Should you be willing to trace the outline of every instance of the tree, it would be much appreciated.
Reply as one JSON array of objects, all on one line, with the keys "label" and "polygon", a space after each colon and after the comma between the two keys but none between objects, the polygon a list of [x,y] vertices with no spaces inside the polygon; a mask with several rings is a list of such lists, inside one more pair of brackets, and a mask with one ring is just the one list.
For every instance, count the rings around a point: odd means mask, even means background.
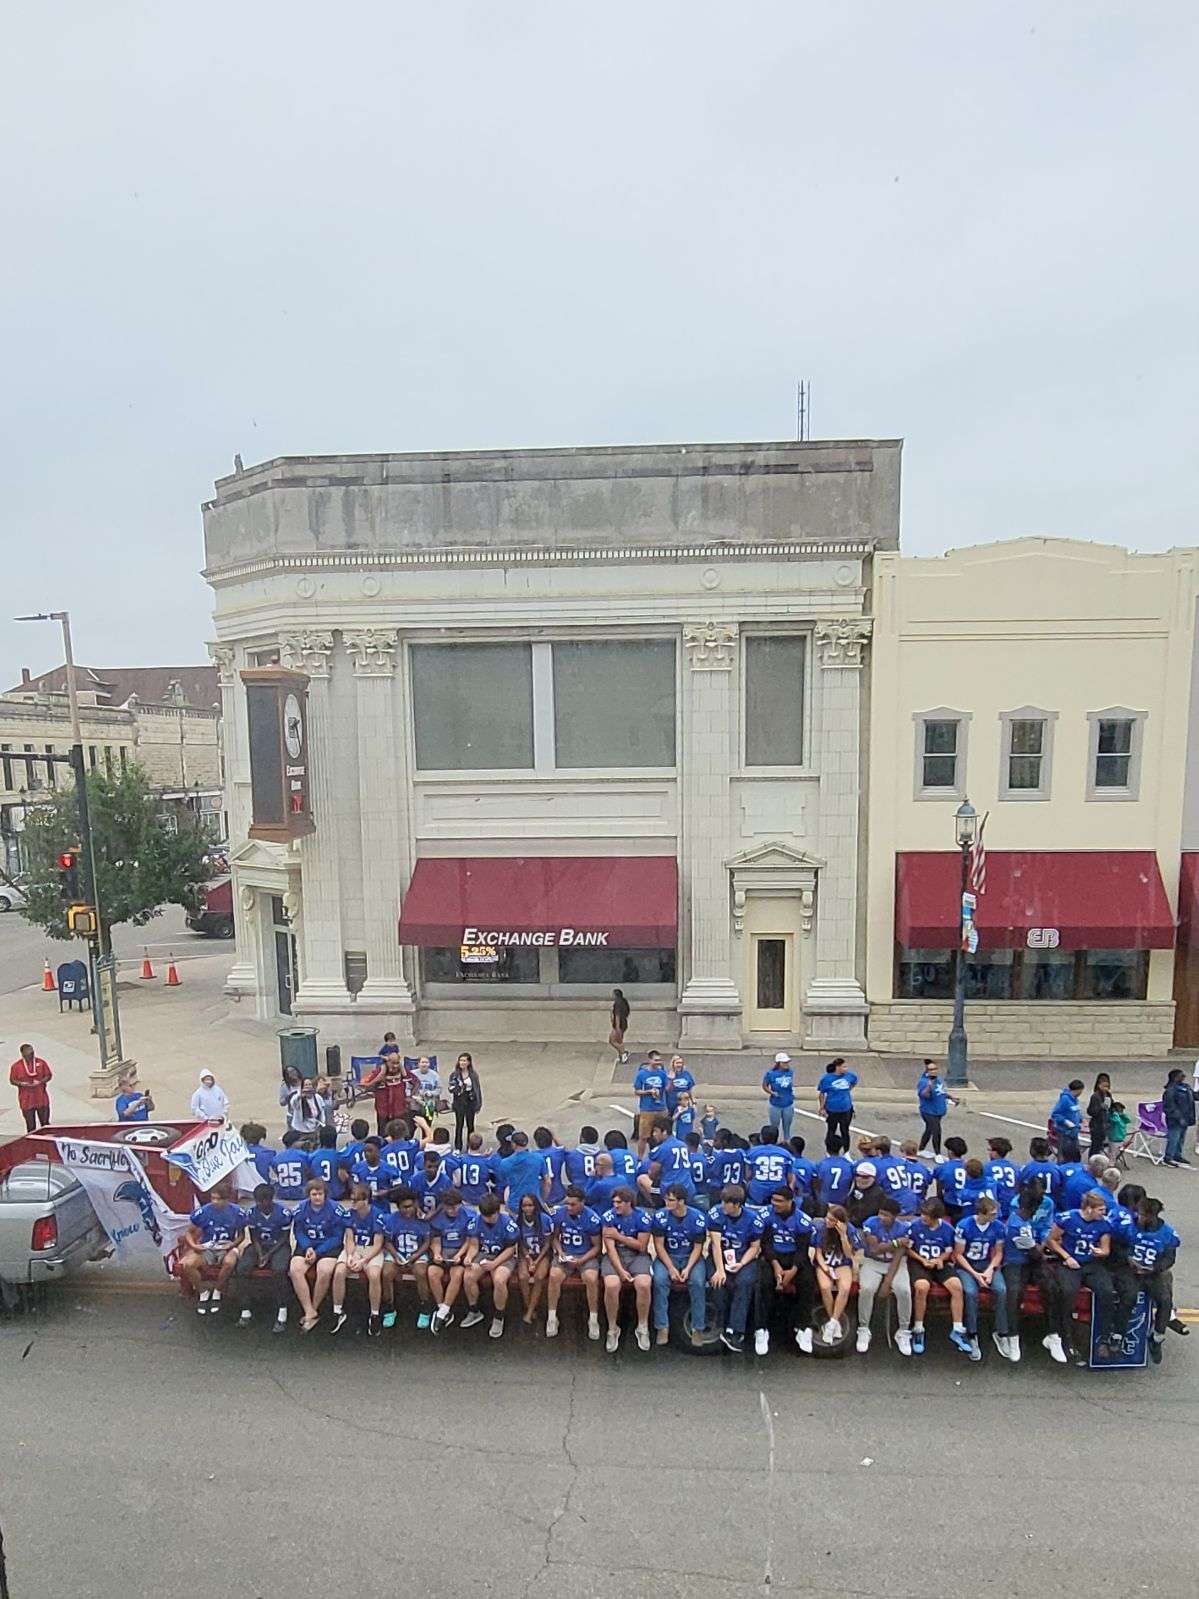
[{"label": "tree", "polygon": [[[189,910],[197,907],[210,871],[204,860],[205,840],[196,829],[182,825],[176,833],[169,832],[145,772],[133,763],[113,776],[94,769],[86,778],[100,906],[104,925],[104,954],[110,950],[109,928],[122,923],[145,926],[164,904],[178,904]],[[65,938],[65,912],[61,896],[56,856],[80,842],[77,800],[73,778],[41,803],[28,807],[25,831],[28,866],[25,917],[55,938]]]}]

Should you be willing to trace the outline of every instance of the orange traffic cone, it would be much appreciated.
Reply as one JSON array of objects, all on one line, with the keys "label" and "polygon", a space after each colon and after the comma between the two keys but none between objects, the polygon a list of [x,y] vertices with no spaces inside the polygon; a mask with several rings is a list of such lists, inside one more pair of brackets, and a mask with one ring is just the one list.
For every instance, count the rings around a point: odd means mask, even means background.
[{"label": "orange traffic cone", "polygon": [[144,948],[144,952],[141,976],[141,980],[153,980],[156,975],[152,967],[150,959],[148,955],[148,948]]},{"label": "orange traffic cone", "polygon": [[180,980],[174,959],[173,953],[170,953],[165,986],[181,986]]},{"label": "orange traffic cone", "polygon": [[47,960],[44,964],[44,969],[42,983],[42,990],[46,992],[56,992],[56,985],[49,962]]}]

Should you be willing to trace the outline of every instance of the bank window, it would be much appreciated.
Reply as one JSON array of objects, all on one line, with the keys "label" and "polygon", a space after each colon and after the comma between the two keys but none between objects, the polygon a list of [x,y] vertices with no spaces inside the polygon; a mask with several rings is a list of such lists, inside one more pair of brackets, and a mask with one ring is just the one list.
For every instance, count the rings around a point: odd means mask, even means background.
[{"label": "bank window", "polygon": [[557,768],[673,767],[675,763],[676,649],[672,640],[633,640],[629,641],[568,641],[552,643],[554,763]]},{"label": "bank window", "polygon": [[744,647],[744,762],[747,767],[801,767],[805,758],[805,688],[806,638],[801,635],[746,636]]},{"label": "bank window", "polygon": [[418,770],[532,770],[533,764],[532,648],[526,643],[509,644],[416,645],[410,650],[416,759]]},{"label": "bank window", "polygon": [[1076,955],[1074,951],[1058,949],[1022,950],[1019,987],[1017,991],[1019,999],[1041,1001],[1065,1001],[1074,999]]},{"label": "bank window", "polygon": [[1118,708],[1090,714],[1090,742],[1087,798],[1093,800],[1134,800],[1138,795],[1140,759],[1144,714]]},{"label": "bank window", "polygon": [[1146,951],[1118,950],[1090,950],[1082,952],[1079,992],[1079,998],[1111,1001],[1137,999],[1144,999],[1147,989],[1148,956]]},{"label": "bank window", "polygon": [[952,951],[939,949],[913,948],[899,948],[897,962],[896,997],[907,999],[943,999],[953,997],[953,962]]},{"label": "bank window", "polygon": [[973,954],[959,957],[965,959],[965,991],[967,1000],[1006,1000],[1012,997],[1013,954],[1011,950],[979,950]]},{"label": "bank window", "polygon": [[421,975],[426,983],[479,984],[537,984],[539,980],[539,950],[535,947],[454,946],[423,948],[420,953]]},{"label": "bank window", "polygon": [[953,995],[956,959],[965,959],[965,989],[967,1001],[1006,1001],[1012,999],[1039,1002],[1093,1001],[1112,1002],[1145,1000],[1147,994],[1148,952],[1123,949],[1066,950],[982,949],[967,957],[949,949],[919,949],[896,946],[895,993],[897,999],[950,1000]]},{"label": "bank window", "polygon": [[674,949],[626,949],[561,947],[557,951],[559,983],[570,985],[596,984],[621,986],[653,983],[674,985],[676,979],[676,958]]},{"label": "bank window", "polygon": [[964,791],[966,760],[966,733],[968,718],[962,713],[940,708],[916,716],[916,758],[915,789],[916,797],[945,798],[961,796]]}]

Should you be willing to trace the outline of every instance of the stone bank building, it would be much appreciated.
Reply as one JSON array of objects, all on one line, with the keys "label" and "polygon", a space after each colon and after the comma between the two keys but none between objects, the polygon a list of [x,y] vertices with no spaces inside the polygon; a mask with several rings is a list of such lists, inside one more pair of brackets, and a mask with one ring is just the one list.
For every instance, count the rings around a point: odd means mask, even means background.
[{"label": "stone bank building", "polygon": [[[386,1025],[403,1039],[469,1045],[475,1040],[604,1040],[611,987],[622,986],[634,1010],[633,1038],[689,1047],[863,1047],[866,1036],[863,822],[872,557],[899,547],[900,444],[893,440],[281,458],[224,477],[204,510],[207,578],[213,589],[225,737],[237,949],[227,986],[265,1020],[289,1015],[320,1028],[321,1042],[373,1046]],[[276,664],[306,672],[315,833],[290,845],[251,839],[244,668]]]}]

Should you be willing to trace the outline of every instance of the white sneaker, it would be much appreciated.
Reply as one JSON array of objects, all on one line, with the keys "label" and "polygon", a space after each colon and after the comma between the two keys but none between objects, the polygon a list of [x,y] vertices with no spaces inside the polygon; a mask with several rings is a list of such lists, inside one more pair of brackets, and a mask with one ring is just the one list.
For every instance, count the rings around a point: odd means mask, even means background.
[{"label": "white sneaker", "polygon": [[493,1339],[498,1339],[503,1336],[505,1323],[503,1317],[498,1316],[493,1317],[489,1331],[489,1337]]},{"label": "white sneaker", "polygon": [[813,1330],[809,1327],[796,1329],[795,1336],[796,1343],[802,1353],[811,1354],[813,1350]]},{"label": "white sneaker", "polygon": [[547,1313],[546,1330],[546,1338],[553,1338],[557,1336],[559,1331],[559,1322],[557,1314],[554,1312]]},{"label": "white sneaker", "polygon": [[588,1338],[592,1341],[598,1341],[601,1336],[600,1324],[598,1314],[590,1314],[588,1322]]},{"label": "white sneaker", "polygon": [[759,1328],[755,1334],[754,1351],[756,1356],[766,1356],[769,1352],[770,1335],[767,1329]]},{"label": "white sneaker", "polygon": [[1009,1340],[1006,1336],[1002,1336],[993,1331],[992,1336],[994,1344],[1000,1356],[1006,1360],[1012,1359],[1009,1352]]},{"label": "white sneaker", "polygon": [[1009,1337],[1008,1342],[1008,1353],[1007,1358],[1013,1363],[1019,1363],[1021,1356],[1020,1340],[1019,1335],[1014,1335]]},{"label": "white sneaker", "polygon": [[648,1351],[650,1347],[650,1337],[648,1327],[639,1325],[636,1329],[635,1337],[639,1349],[643,1351]]},{"label": "white sneaker", "polygon": [[477,1309],[471,1309],[464,1317],[461,1324],[462,1328],[467,1329],[479,1324],[485,1319],[483,1313]]},{"label": "white sneaker", "polygon": [[895,1336],[895,1345],[901,1356],[911,1357],[911,1332],[907,1329],[898,1329]]},{"label": "white sneaker", "polygon": [[607,1335],[605,1345],[606,1352],[613,1353],[618,1349],[621,1338],[621,1333],[618,1327],[617,1329],[610,1329]]},{"label": "white sneaker", "polygon": [[1068,1359],[1060,1335],[1056,1334],[1049,1334],[1042,1340],[1043,1346],[1050,1354],[1052,1359],[1057,1363],[1068,1364]]},{"label": "white sneaker", "polygon": [[822,1340],[825,1345],[831,1345],[836,1342],[839,1332],[839,1325],[837,1321],[829,1319],[825,1325],[822,1335]]},{"label": "white sneaker", "polygon": [[872,1334],[870,1328],[863,1326],[859,1326],[857,1330],[856,1339],[856,1352],[861,1353],[867,1352],[870,1346]]}]

